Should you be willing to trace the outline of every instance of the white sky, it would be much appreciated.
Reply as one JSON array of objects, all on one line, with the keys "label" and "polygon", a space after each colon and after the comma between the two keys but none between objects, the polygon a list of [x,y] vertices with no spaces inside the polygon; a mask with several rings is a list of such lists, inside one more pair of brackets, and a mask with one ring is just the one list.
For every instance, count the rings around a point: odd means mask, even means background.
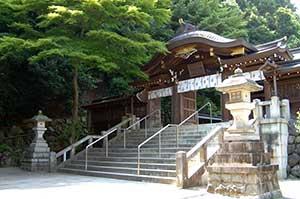
[{"label": "white sky", "polygon": [[300,0],[291,0],[291,1],[297,8],[299,15],[300,13]]}]

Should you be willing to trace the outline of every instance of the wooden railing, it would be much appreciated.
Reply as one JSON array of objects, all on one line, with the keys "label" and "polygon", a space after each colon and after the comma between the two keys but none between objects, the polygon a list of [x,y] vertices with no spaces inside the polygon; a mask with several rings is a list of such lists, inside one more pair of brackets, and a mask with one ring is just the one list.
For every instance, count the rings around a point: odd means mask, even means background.
[{"label": "wooden railing", "polygon": [[200,185],[201,178],[205,171],[205,167],[216,152],[218,148],[217,148],[209,155],[207,149],[209,144],[215,140],[215,138],[218,138],[218,144],[222,143],[223,137],[224,127],[218,126],[210,131],[209,133],[188,152],[180,151],[176,153],[176,166],[177,186],[183,188]]}]

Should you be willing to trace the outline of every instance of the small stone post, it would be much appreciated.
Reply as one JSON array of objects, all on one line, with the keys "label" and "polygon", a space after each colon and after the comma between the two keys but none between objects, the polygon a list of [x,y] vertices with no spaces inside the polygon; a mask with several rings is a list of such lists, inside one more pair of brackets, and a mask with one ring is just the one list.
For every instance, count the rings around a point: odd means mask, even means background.
[{"label": "small stone post", "polygon": [[177,185],[178,187],[183,188],[185,187],[185,182],[188,176],[188,168],[186,156],[186,152],[184,151],[180,151],[176,153],[176,169]]},{"label": "small stone post", "polygon": [[271,98],[270,113],[270,117],[273,118],[280,118],[280,101],[278,96],[272,96]]},{"label": "small stone post", "polygon": [[282,117],[289,121],[290,119],[290,104],[288,99],[284,99],[280,102],[282,103],[281,113]]},{"label": "small stone post", "polygon": [[33,130],[35,134],[35,137],[29,147],[25,152],[24,158],[22,162],[21,168],[25,170],[32,171],[47,171],[47,173],[50,169],[50,148],[49,148],[47,143],[44,139],[43,136],[47,128],[45,128],[45,123],[51,121],[51,119],[41,113],[43,112],[39,110],[38,114],[31,119],[35,124],[35,127],[33,127]]}]

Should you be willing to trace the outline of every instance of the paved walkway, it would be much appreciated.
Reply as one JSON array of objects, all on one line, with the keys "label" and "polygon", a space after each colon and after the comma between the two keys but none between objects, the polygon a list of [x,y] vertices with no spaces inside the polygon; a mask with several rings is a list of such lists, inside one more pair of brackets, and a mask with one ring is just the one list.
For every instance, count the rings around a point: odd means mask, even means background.
[{"label": "paved walkway", "polygon": [[[21,171],[20,169],[14,168],[0,168],[0,198],[6,199],[59,199],[64,197],[68,199],[81,199],[98,198],[107,199],[128,199],[126,198],[135,199],[195,199],[230,199],[227,197],[206,193],[205,188],[186,189],[184,190],[176,188],[174,185],[169,185],[150,183],[128,181],[94,177],[90,177],[55,173],[34,173]],[[280,182],[280,185],[285,198],[290,199],[300,199],[300,181],[293,181],[289,180]]]}]

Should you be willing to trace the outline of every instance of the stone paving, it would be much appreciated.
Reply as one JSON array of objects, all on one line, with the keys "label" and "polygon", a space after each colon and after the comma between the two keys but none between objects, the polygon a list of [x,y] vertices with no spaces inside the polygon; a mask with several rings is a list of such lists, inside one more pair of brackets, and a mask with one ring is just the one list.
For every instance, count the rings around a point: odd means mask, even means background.
[{"label": "stone paving", "polygon": [[[214,195],[207,193],[205,188],[184,189],[184,190],[176,188],[176,186],[172,185],[138,182],[94,177],[90,177],[57,173],[35,173],[23,171],[17,168],[0,168],[0,198],[6,199],[30,199],[57,199],[64,198],[81,199],[96,198],[94,197],[113,199],[127,198],[134,199],[170,199],[227,199],[230,197],[225,197],[218,195]],[[281,189],[286,199],[300,199],[300,180],[287,180],[279,182]]]}]

